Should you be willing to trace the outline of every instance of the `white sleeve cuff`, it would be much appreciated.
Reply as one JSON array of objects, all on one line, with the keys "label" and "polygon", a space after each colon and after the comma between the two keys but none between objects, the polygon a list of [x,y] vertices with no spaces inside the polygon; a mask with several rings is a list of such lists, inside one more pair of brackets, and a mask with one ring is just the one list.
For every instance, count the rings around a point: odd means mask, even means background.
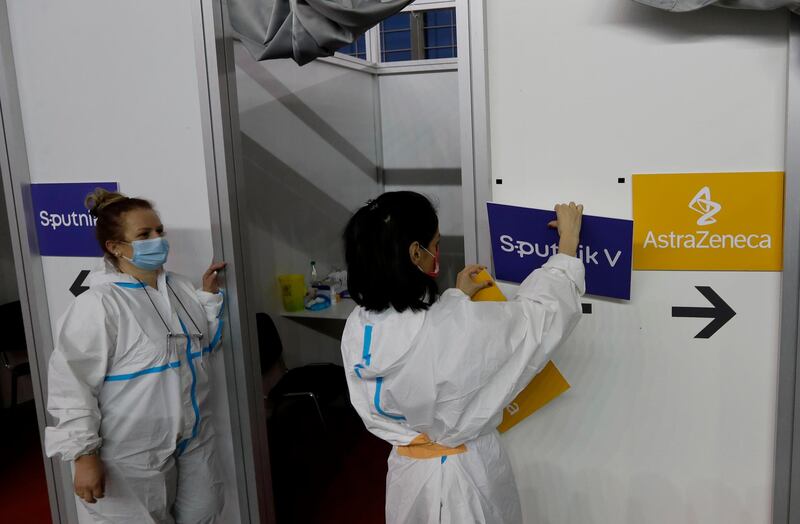
[{"label": "white sleeve cuff", "polygon": [[224,303],[224,292],[221,290],[216,293],[207,292],[201,289],[195,289],[196,296],[205,310],[207,319],[210,323],[211,322],[219,317]]},{"label": "white sleeve cuff", "polygon": [[471,298],[465,294],[461,289],[457,288],[450,288],[444,292],[441,296],[441,298],[450,297],[454,299],[464,299],[468,300]]},{"label": "white sleeve cuff", "polygon": [[99,449],[102,445],[102,438],[96,435],[81,435],[79,431],[63,429],[56,427],[47,427],[45,430],[45,452],[48,457],[58,456],[64,461],[73,461],[78,457]]},{"label": "white sleeve cuff", "polygon": [[198,298],[203,305],[207,307],[222,304],[223,296],[222,292],[213,293],[207,292],[199,288],[196,292]]},{"label": "white sleeve cuff", "polygon": [[573,282],[581,296],[585,293],[585,266],[579,258],[559,253],[551,257],[541,268],[545,270],[562,275]]}]

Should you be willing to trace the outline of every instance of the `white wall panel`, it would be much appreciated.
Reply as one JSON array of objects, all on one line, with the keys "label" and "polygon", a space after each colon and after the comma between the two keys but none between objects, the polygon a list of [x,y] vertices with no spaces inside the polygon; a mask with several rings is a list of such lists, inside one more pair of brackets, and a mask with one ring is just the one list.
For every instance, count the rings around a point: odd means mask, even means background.
[{"label": "white wall panel", "polygon": [[[554,359],[574,388],[505,435],[520,490],[526,522],[579,523],[705,522],[766,523],[771,519],[772,484],[779,333],[780,273],[682,272],[635,272],[630,303],[589,299],[595,306]],[[493,185],[495,202],[550,208],[556,201],[582,200],[590,214],[632,218],[631,173],[759,171],[784,169],[788,14],[708,10],[676,17],[623,0],[558,2],[503,1],[486,3],[492,179],[503,178],[503,185]],[[738,314],[709,341],[692,338],[708,321],[671,318],[671,306],[708,306],[695,285],[711,285]]]},{"label": "white wall panel", "polygon": [[[168,268],[189,276],[197,283],[212,257],[211,231],[193,23],[191,3],[148,1],[111,3],[100,0],[78,0],[70,2],[8,0],[8,10],[30,172],[31,183],[112,181],[119,182],[122,193],[149,199],[156,205],[172,246]],[[91,269],[100,259],[68,257],[43,257],[43,267],[52,326],[73,298],[68,289],[81,269]],[[214,413],[226,481],[226,522],[239,521],[224,373],[217,373]]]}]

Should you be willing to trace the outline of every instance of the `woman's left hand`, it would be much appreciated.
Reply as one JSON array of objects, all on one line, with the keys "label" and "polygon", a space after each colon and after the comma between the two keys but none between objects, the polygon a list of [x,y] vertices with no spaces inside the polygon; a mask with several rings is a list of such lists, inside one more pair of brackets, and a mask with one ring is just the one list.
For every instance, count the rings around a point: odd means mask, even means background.
[{"label": "woman's left hand", "polygon": [[218,272],[226,267],[226,262],[212,263],[202,277],[202,290],[211,293],[219,293],[219,283],[217,277]]},{"label": "woman's left hand", "polygon": [[471,298],[480,291],[494,285],[492,281],[477,282],[473,279],[481,272],[487,268],[481,265],[471,265],[466,267],[463,271],[458,274],[457,278],[456,287]]}]

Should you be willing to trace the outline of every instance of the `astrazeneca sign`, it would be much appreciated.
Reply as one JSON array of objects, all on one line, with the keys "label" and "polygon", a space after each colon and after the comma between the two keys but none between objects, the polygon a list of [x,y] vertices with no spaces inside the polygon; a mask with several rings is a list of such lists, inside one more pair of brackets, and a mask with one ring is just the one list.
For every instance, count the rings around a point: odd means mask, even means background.
[{"label": "astrazeneca sign", "polygon": [[84,204],[86,196],[99,187],[115,192],[119,184],[110,182],[98,182],[96,183],[52,183],[31,185],[31,197],[33,205],[40,256],[73,256],[86,257],[103,256],[95,236],[95,220],[88,212]]},{"label": "astrazeneca sign", "polygon": [[755,173],[708,173],[653,175],[637,175],[633,176],[634,242],[634,270],[731,270],[780,271],[782,267],[783,189],[783,172],[759,172]]},{"label": "astrazeneca sign", "polygon": [[[548,222],[555,219],[555,211],[534,209],[489,203],[488,209],[495,275],[499,280],[520,283],[534,270],[542,266],[550,257],[558,252],[559,239],[556,231],[548,228]],[[633,226],[632,221],[592,216],[584,216],[578,255],[585,265],[587,294],[630,300],[632,241]]]}]

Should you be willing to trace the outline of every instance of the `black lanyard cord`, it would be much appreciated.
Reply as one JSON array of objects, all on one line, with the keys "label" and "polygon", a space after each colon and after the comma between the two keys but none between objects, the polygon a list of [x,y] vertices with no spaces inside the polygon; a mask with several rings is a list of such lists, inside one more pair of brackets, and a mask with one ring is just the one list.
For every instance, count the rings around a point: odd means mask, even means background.
[{"label": "black lanyard cord", "polygon": [[195,322],[192,316],[182,302],[177,294],[172,288],[168,281],[166,281],[167,287],[172,293],[187,316],[195,328],[200,339],[204,338],[203,337],[203,333]]},{"label": "black lanyard cord", "polygon": [[157,314],[164,326],[167,331],[168,336],[172,337],[173,333],[161,314],[159,310],[150,296],[146,284],[136,277],[133,277],[137,280],[144,290],[146,295]]},{"label": "black lanyard cord", "polygon": [[[147,285],[136,277],[133,277],[137,280],[144,290],[146,295],[157,314],[159,318],[162,322],[169,336],[173,336],[174,334],[155,304],[147,289]],[[201,339],[203,338],[203,334],[195,322],[192,316],[188,311],[176,293],[167,282],[167,287],[172,293],[191,322],[197,331],[196,335]]]}]

